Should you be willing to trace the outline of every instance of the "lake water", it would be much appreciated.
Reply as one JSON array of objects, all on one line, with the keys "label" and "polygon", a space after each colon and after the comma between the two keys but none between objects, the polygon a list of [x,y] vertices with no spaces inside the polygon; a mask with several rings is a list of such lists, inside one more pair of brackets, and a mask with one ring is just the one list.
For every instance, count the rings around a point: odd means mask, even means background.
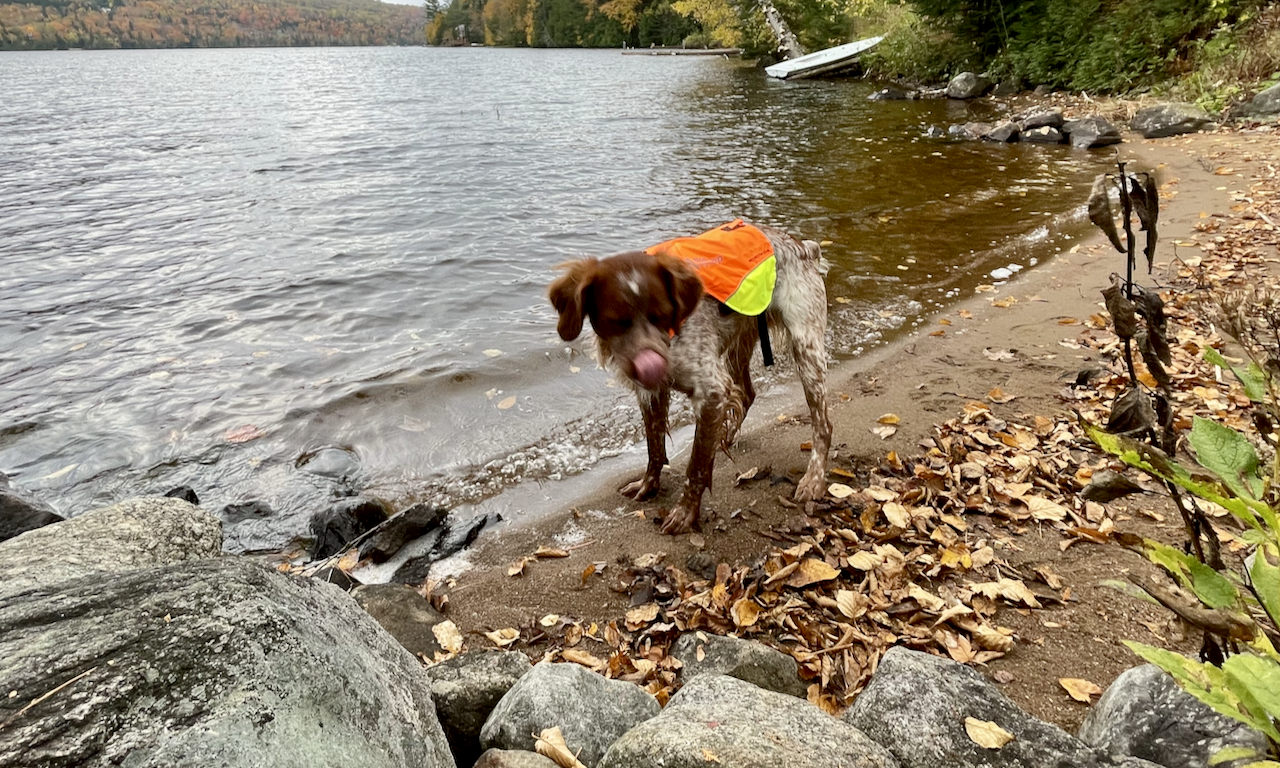
[{"label": "lake water", "polygon": [[[1088,182],[1109,157],[1058,147],[953,143],[926,138],[927,129],[986,116],[981,105],[945,101],[869,102],[874,86],[851,80],[781,83],[738,61],[705,58],[620,56],[617,51],[388,48],[16,52],[0,58],[0,470],[65,513],[189,483],[211,509],[259,499],[275,512],[228,525],[229,547],[276,547],[305,529],[307,517],[343,487],[373,493],[400,507],[412,501],[475,502],[520,483],[554,483],[642,441],[636,408],[590,359],[591,344],[560,342],[544,292],[557,264],[573,257],[632,249],[743,217],[828,242],[831,350],[844,359],[902,331],[952,297],[969,295],[995,268],[1043,259],[1080,226]],[[358,460],[359,469],[340,484],[305,463],[318,451],[335,448]]]}]

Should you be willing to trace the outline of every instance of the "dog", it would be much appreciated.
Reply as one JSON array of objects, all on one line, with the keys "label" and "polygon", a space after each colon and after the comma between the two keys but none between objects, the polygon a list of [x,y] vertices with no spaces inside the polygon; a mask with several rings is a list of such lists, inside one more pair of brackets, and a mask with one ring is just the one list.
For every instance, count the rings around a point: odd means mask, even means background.
[{"label": "dog", "polygon": [[[637,500],[653,498],[660,491],[661,471],[667,463],[666,442],[671,390],[690,396],[696,420],[694,442],[680,501],[662,517],[661,530],[666,535],[699,530],[702,496],[711,486],[716,450],[730,447],[755,397],[749,369],[754,350],[760,340],[758,319],[734,311],[707,293],[693,263],[655,247],[645,251],[627,252],[601,259],[588,258],[561,265],[564,273],[549,286],[549,298],[559,316],[557,331],[566,342],[578,338],[587,318],[597,336],[601,363],[636,392],[643,417],[649,459],[643,477],[620,488],[621,493]],[[811,458],[793,497],[801,503],[823,496],[832,431],[827,401],[825,340],[827,300],[824,278],[828,266],[816,241],[801,241],[775,228],[746,226],[764,236],[776,263],[776,283],[764,314],[769,328],[788,341],[810,411],[813,433]]]}]

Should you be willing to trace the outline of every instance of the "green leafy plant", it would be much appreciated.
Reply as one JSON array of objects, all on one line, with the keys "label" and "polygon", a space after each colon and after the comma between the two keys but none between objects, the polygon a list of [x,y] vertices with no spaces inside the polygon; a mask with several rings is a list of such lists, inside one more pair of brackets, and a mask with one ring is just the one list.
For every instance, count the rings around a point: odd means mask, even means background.
[{"label": "green leafy plant", "polygon": [[[1150,597],[1206,633],[1200,662],[1167,650],[1131,641],[1125,644],[1138,655],[1169,673],[1185,690],[1216,711],[1259,730],[1270,741],[1271,760],[1236,750],[1216,756],[1215,761],[1258,758],[1248,768],[1280,768],[1280,560],[1280,439],[1277,377],[1280,373],[1280,292],[1257,289],[1212,294],[1217,325],[1233,338],[1248,360],[1233,364],[1217,350],[1206,347],[1204,359],[1235,376],[1253,405],[1253,431],[1250,435],[1209,419],[1196,417],[1185,439],[1195,459],[1177,456],[1165,355],[1162,305],[1132,280],[1135,252],[1130,211],[1143,203],[1159,205],[1122,166],[1116,180],[1123,204],[1123,241],[1112,217],[1107,179],[1100,176],[1090,200],[1090,217],[1127,256],[1127,279],[1116,275],[1104,295],[1117,335],[1121,336],[1131,385],[1116,399],[1106,427],[1081,421],[1085,433],[1105,452],[1163,482],[1185,518],[1189,539],[1185,550],[1130,534],[1115,534],[1117,541],[1142,553],[1170,577],[1172,585],[1132,574],[1129,579]],[[1215,532],[1197,501],[1212,503],[1226,510],[1239,528],[1238,538],[1253,548],[1240,569],[1230,569],[1222,561]],[[1135,341],[1159,389],[1146,391],[1137,379],[1130,341]],[[1157,211],[1150,205],[1138,214],[1148,233],[1146,253],[1153,253]]]}]

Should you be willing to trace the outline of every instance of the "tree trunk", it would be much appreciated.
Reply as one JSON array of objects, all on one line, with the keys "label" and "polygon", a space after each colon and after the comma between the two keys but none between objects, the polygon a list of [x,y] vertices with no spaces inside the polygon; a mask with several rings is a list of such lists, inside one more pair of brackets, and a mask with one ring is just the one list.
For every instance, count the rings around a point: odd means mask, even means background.
[{"label": "tree trunk", "polygon": [[777,50],[783,59],[793,59],[805,55],[805,51],[776,8],[771,0],[758,0],[759,5],[764,14],[766,22],[772,31],[778,42]]}]

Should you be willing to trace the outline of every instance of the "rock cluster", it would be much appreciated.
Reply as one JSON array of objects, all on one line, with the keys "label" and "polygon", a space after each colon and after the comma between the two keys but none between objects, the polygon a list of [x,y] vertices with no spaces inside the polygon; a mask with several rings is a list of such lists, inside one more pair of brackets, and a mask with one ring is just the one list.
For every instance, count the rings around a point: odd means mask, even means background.
[{"label": "rock cluster", "polygon": [[1075,737],[1022,711],[980,673],[959,663],[900,646],[886,652],[868,686],[839,717],[808,700],[810,692],[791,657],[750,641],[689,631],[670,650],[683,685],[664,707],[645,690],[571,662],[531,664],[522,653],[497,650],[457,653],[463,642],[457,631],[414,590],[398,585],[358,588],[350,594],[318,580],[289,576],[248,557],[217,557],[221,534],[218,519],[177,497],[132,500],[0,542],[0,740],[0,764],[16,766],[307,766],[549,768],[558,764],[534,752],[555,729],[581,765],[596,768],[736,766],[899,768],[1077,766],[1084,768],[1200,768],[1224,747],[1266,748],[1264,737],[1205,708],[1153,667],[1138,667],[1115,681]]}]

